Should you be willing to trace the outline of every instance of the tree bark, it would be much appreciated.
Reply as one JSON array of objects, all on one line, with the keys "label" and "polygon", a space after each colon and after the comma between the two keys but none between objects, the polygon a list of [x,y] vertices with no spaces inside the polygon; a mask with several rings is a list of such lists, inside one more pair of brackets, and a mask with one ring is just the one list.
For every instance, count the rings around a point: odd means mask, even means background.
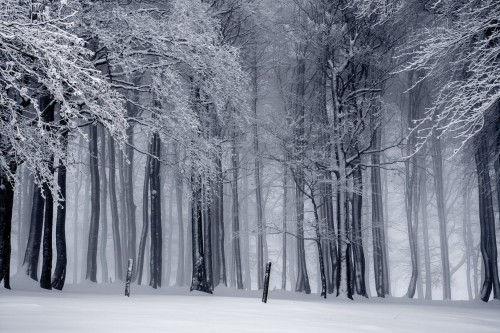
[{"label": "tree bark", "polygon": [[156,289],[156,288],[161,287],[162,261],[162,227],[161,222],[162,218],[161,213],[161,189],[160,174],[161,170],[160,166],[161,152],[161,141],[158,133],[153,133],[153,157],[151,161],[152,168],[151,169],[150,193],[151,199],[151,246],[150,269],[150,286]]},{"label": "tree bark", "polygon": [[[12,213],[14,198],[14,183],[9,178],[6,170],[0,167],[0,284],[3,280],[5,289],[10,289],[10,270],[11,248],[11,239]],[[12,162],[10,166],[10,173],[15,174],[18,165]],[[3,138],[0,137],[0,143]]]},{"label": "tree bark", "polygon": [[241,262],[240,239],[239,212],[238,182],[239,174],[238,175],[239,167],[239,155],[237,151],[236,142],[236,136],[237,135],[233,134],[231,151],[232,149],[232,155],[231,157],[233,173],[232,186],[232,226],[233,234],[232,238],[233,252],[233,257],[235,261],[236,279],[236,284],[238,289],[243,289],[242,268]]},{"label": "tree bark", "polygon": [[177,262],[176,285],[179,286],[183,286],[185,282],[184,273],[185,268],[184,266],[185,262],[184,247],[184,235],[183,212],[183,183],[180,165],[180,156],[179,150],[176,143],[174,143],[174,156],[175,160],[174,162],[175,166],[174,173],[175,180],[176,202],[177,217],[178,229],[178,241]]},{"label": "tree bark", "polygon": [[[57,205],[56,228],[56,244],[57,258],[56,265],[52,279],[52,287],[58,290],[62,290],[64,286],[66,275],[67,258],[66,239],[66,233],[65,229],[66,221],[67,204],[66,185],[66,178],[67,170],[63,160],[60,157],[58,169],[58,184],[62,201]],[[63,132],[61,139],[63,141],[64,155],[66,155],[67,145],[67,132]],[[62,127],[65,127],[65,121],[61,119]],[[65,159],[65,156],[61,157]]]},{"label": "tree bark", "polygon": [[114,261],[115,279],[123,280],[123,270],[124,272],[122,246],[120,232],[120,222],[118,213],[118,209],[116,189],[116,174],[115,151],[115,144],[113,138],[109,135],[108,141],[109,175],[109,187],[110,203],[112,226],[114,257]]},{"label": "tree bark", "polygon": [[100,176],[100,186],[101,184],[100,193],[100,225],[101,229],[100,236],[100,251],[99,255],[101,263],[101,267],[102,271],[101,274],[103,283],[107,283],[109,281],[108,274],[108,269],[107,256],[106,254],[108,233],[107,210],[108,184],[105,165],[106,159],[106,134],[105,129],[101,124],[101,136],[100,134],[101,139],[100,143],[101,143],[99,154],[100,158],[99,168]]},{"label": "tree bark", "polygon": [[480,293],[480,298],[487,303],[493,288],[493,296],[496,300],[500,298],[500,286],[498,273],[497,254],[496,236],[495,227],[492,194],[488,163],[488,144],[484,133],[480,133],[477,142],[477,146],[475,154],[476,170],[478,178],[479,210],[481,238],[481,253],[483,258],[484,272],[484,278]]},{"label": "tree bark", "polygon": [[98,160],[97,131],[97,125],[94,124],[90,126],[89,150],[90,154],[90,167],[91,189],[91,214],[88,240],[87,259],[87,263],[86,278],[93,282],[97,282],[97,255],[99,230],[100,204],[100,188]]},{"label": "tree bark", "polygon": [[192,278],[190,290],[196,290],[209,293],[213,293],[206,279],[205,260],[203,250],[203,237],[202,214],[202,195],[201,176],[191,176],[191,185],[192,195],[191,212],[192,258]]},{"label": "tree bark", "polygon": [[434,181],[436,192],[440,237],[441,260],[443,284],[443,299],[447,300],[451,298],[451,278],[449,262],[448,243],[445,200],[443,176],[443,165],[440,139],[434,134],[432,137],[432,148],[433,152],[432,157],[433,163]]}]

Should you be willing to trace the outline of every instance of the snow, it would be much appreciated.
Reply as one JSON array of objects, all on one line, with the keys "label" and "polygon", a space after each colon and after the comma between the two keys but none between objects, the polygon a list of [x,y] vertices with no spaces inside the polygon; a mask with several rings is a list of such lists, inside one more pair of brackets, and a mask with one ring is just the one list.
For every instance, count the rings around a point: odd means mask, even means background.
[{"label": "snow", "polygon": [[1,289],[0,294],[0,332],[159,332],[362,332],[437,332],[441,333],[480,332],[498,332],[500,325],[500,302],[487,303],[458,301],[439,301],[427,302],[395,298],[381,299],[358,299],[354,301],[331,298],[323,300],[316,295],[307,295],[278,291],[270,291],[268,304],[260,302],[260,293],[255,291],[238,292],[230,289],[218,288],[212,296],[194,292],[190,293],[184,288],[172,288],[153,290],[149,287],[132,285],[131,298],[123,296],[120,284],[88,285],[68,286],[65,291],[41,291],[34,288],[10,291]]}]

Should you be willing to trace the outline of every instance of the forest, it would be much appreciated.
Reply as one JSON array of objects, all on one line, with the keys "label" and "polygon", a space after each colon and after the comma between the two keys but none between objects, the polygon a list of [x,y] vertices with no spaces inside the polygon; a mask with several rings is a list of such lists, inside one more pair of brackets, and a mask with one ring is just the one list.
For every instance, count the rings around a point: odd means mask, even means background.
[{"label": "forest", "polygon": [[121,295],[129,272],[132,292],[142,285],[152,288],[147,294],[166,288],[214,294],[258,291],[264,288],[266,263],[272,263],[269,298],[277,293],[315,299],[330,298],[364,304],[371,298],[487,301],[500,298],[497,250],[500,223],[500,1],[494,0],[7,0],[0,0],[0,280],[5,289],[22,290],[26,284],[42,289],[66,290],[79,285],[88,290],[118,287]]}]

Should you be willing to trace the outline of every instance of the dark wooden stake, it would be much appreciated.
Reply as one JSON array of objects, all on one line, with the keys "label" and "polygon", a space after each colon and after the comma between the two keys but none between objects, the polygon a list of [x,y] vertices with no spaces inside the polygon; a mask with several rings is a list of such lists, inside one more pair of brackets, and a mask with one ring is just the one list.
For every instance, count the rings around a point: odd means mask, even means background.
[{"label": "dark wooden stake", "polygon": [[270,276],[271,266],[271,262],[268,262],[266,266],[265,276],[264,281],[264,287],[263,291],[262,302],[267,303],[268,293]]},{"label": "dark wooden stake", "polygon": [[128,265],[126,277],[125,296],[129,297],[130,295],[130,284],[132,276],[133,260],[134,259],[129,259],[128,261]]}]

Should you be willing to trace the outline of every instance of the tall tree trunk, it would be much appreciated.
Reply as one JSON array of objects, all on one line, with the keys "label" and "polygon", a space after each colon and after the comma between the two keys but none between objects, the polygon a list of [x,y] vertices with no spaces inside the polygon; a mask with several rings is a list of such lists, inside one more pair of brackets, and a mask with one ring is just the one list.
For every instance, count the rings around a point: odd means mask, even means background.
[{"label": "tall tree trunk", "polygon": [[101,263],[102,275],[102,282],[106,284],[109,280],[108,275],[108,267],[106,251],[107,247],[108,230],[107,223],[107,204],[108,188],[106,170],[105,166],[106,156],[106,135],[105,128],[101,125],[101,144],[99,153],[100,159],[99,167],[100,177],[100,186],[101,184],[100,193],[100,225],[101,229],[100,236],[100,251],[99,255]]},{"label": "tall tree trunk", "polygon": [[239,159],[239,155],[237,151],[236,142],[236,136],[237,135],[233,134],[231,151],[232,149],[232,155],[231,157],[233,173],[232,186],[232,229],[233,233],[232,237],[233,251],[233,256],[235,263],[236,283],[237,289],[243,289],[242,268],[241,262],[240,241],[239,211],[238,183]]},{"label": "tall tree trunk", "polygon": [[[66,176],[67,170],[64,162],[65,156],[64,156],[59,159],[58,174],[58,187],[59,187],[62,200],[57,206],[56,227],[56,246],[57,256],[56,265],[52,279],[52,287],[58,290],[62,290],[64,286],[66,275],[67,257],[65,224],[66,224],[67,199],[66,190]],[[64,132],[61,138],[64,148],[64,155],[66,155],[67,145],[67,132]],[[63,128],[66,124],[65,119],[61,119],[60,122]]]},{"label": "tall tree trunk", "polygon": [[[12,212],[14,200],[14,183],[9,179],[7,170],[3,170],[3,166],[0,166],[0,283],[3,279],[5,289],[10,289],[10,270],[11,248],[11,240]],[[18,165],[12,162],[9,170],[11,174],[15,174]],[[0,143],[3,139],[0,133]],[[3,153],[3,146],[2,149],[2,154]]]},{"label": "tall tree trunk", "polygon": [[[164,238],[167,242],[166,247],[164,254],[166,257],[166,268],[163,269],[165,272],[164,284],[167,288],[170,284],[172,267],[172,257],[173,259],[172,250],[173,228],[174,224],[173,219],[174,186],[174,183],[173,181],[169,189],[168,201],[168,218],[164,224],[166,226],[163,228],[164,232]],[[164,209],[165,205],[162,205],[162,216],[167,216],[167,214]],[[165,178],[160,180],[163,184],[167,183]],[[162,175],[167,176],[165,172]]]},{"label": "tall tree trunk", "polygon": [[258,290],[262,289],[263,285],[264,269],[264,247],[267,245],[265,239],[265,229],[263,220],[263,216],[261,178],[261,160],[259,147],[258,130],[257,121],[258,117],[257,113],[258,93],[258,78],[257,55],[255,50],[252,59],[251,83],[252,85],[252,109],[254,118],[253,131],[253,145],[255,157],[254,179],[255,183],[256,206],[257,212],[257,258]]},{"label": "tall tree trunk", "polygon": [[354,186],[352,206],[352,243],[354,270],[354,279],[356,291],[357,294],[362,296],[367,297],[365,282],[365,260],[362,239],[362,224],[361,220],[362,214],[362,172],[359,166],[353,170],[353,182]]},{"label": "tall tree trunk", "polygon": [[128,140],[128,145],[126,149],[126,157],[129,163],[125,163],[124,181],[123,185],[125,189],[125,195],[127,214],[126,213],[127,221],[127,227],[126,231],[127,239],[127,252],[128,259],[133,259],[133,272],[135,272],[135,266],[137,262],[136,257],[136,215],[135,217],[136,207],[134,201],[134,192],[133,171],[134,151],[132,147],[134,144],[133,129],[131,125],[127,130]]},{"label": "tall tree trunk", "polygon": [[481,299],[486,302],[489,300],[492,288],[494,299],[500,299],[500,286],[498,273],[496,237],[493,206],[491,184],[488,163],[488,144],[484,133],[480,133],[477,142],[475,157],[478,180],[479,207],[481,238],[480,244],[484,267],[484,278],[480,293]]},{"label": "tall tree trunk", "polygon": [[[212,214],[210,200],[211,200],[210,195],[211,191],[204,186],[202,195],[203,201],[203,213],[202,217],[203,225],[203,230],[205,263],[206,279],[209,286],[212,291],[214,286],[213,277],[213,269],[212,262],[213,264],[212,241],[213,230],[212,227]],[[213,181],[209,177],[207,180],[209,187],[213,187]]]},{"label": "tall tree trunk", "polygon": [[436,192],[436,197],[438,214],[440,235],[441,262],[443,283],[443,299],[447,300],[451,298],[451,278],[449,262],[448,243],[448,239],[446,223],[446,213],[444,189],[443,174],[443,165],[440,139],[434,134],[432,137],[432,148],[433,152],[432,157],[433,163],[434,181]]},{"label": "tall tree trunk", "polygon": [[427,188],[427,164],[425,156],[422,159],[422,171],[420,177],[421,216],[422,216],[423,242],[424,261],[425,271],[425,299],[430,300],[432,299],[432,289],[431,266],[430,250],[429,237],[428,218],[428,214],[427,209],[428,209]]},{"label": "tall tree trunk", "polygon": [[288,195],[287,182],[288,174],[287,169],[288,171],[288,166],[284,163],[283,170],[283,208],[282,215],[283,213],[282,222],[282,278],[281,289],[285,291],[286,290],[287,264],[287,215]]},{"label": "tall tree trunk", "polygon": [[161,185],[160,178],[161,166],[160,162],[161,154],[161,141],[158,133],[153,133],[153,147],[152,151],[154,156],[151,161],[152,166],[151,170],[150,194],[151,198],[151,247],[150,270],[150,286],[156,289],[161,286],[162,262],[162,241],[161,208]]},{"label": "tall tree trunk", "polygon": [[184,246],[184,234],[183,211],[183,180],[181,172],[180,159],[180,153],[178,147],[176,143],[174,143],[174,162],[175,166],[174,173],[175,180],[176,202],[177,217],[178,229],[178,241],[177,262],[176,285],[179,286],[183,286],[185,282],[184,273],[185,269],[184,265],[185,263]]},{"label": "tall tree trunk", "polygon": [[122,247],[120,232],[120,222],[118,212],[118,207],[116,189],[116,174],[115,151],[115,144],[113,139],[110,135],[108,139],[109,179],[109,187],[110,203],[112,226],[114,257],[114,262],[115,278],[123,282],[123,275],[124,271]]},{"label": "tall tree trunk", "polygon": [[149,189],[152,161],[151,157],[152,151],[152,144],[150,141],[148,149],[149,153],[146,158],[144,177],[143,194],[143,205],[142,218],[143,222],[139,245],[137,260],[138,260],[135,272],[137,276],[137,283],[140,285],[142,281],[144,265],[146,244],[149,227]]},{"label": "tall tree trunk", "polygon": [[250,258],[251,257],[250,250],[250,242],[249,221],[248,212],[249,214],[248,203],[249,192],[248,179],[248,173],[243,169],[243,181],[242,179],[243,193],[244,197],[242,201],[243,206],[242,221],[242,232],[243,238],[239,237],[242,242],[242,261],[244,268],[244,285],[248,291],[252,289],[251,277]]},{"label": "tall tree trunk", "polygon": [[[52,289],[51,281],[52,269],[52,240],[53,218],[53,198],[51,190],[48,184],[46,182],[43,186],[43,190],[45,198],[45,207],[43,229],[43,238],[42,259],[43,257],[42,266],[40,280],[40,284],[41,288],[46,289]],[[52,173],[54,173],[53,166],[53,158],[51,155],[50,159],[51,159],[49,168],[50,168]]]},{"label": "tall tree trunk", "polygon": [[[128,247],[129,247],[128,240],[129,236],[128,229],[128,219],[127,212],[128,212],[126,196],[125,171],[126,168],[125,163],[125,157],[121,148],[118,152],[118,176],[120,188],[119,195],[120,211],[119,209],[121,225],[122,255],[123,272],[126,272],[128,268],[126,266],[129,260],[129,255],[130,253]],[[132,263],[132,270],[137,263]]]},{"label": "tall tree trunk", "polygon": [[95,124],[90,125],[90,139],[89,143],[90,161],[91,194],[91,212],[88,242],[86,278],[93,282],[97,282],[97,260],[98,240],[99,230],[100,204],[100,186],[98,161],[97,130],[97,125]]},{"label": "tall tree trunk", "polygon": [[[388,268],[386,248],[385,228],[384,213],[382,195],[382,188],[380,168],[380,153],[377,152],[371,155],[371,161],[374,166],[370,169],[371,177],[372,226],[374,275],[376,291],[378,297],[384,297],[389,294],[390,290],[386,289],[388,285]],[[379,127],[374,129],[375,131],[375,149],[380,149],[381,145],[381,131]]]},{"label": "tall tree trunk", "polygon": [[462,232],[465,251],[466,269],[465,271],[466,275],[466,281],[468,296],[469,300],[473,300],[474,296],[471,281],[471,246],[472,235],[468,233],[470,233],[470,198],[467,189],[463,191],[462,199],[463,197],[463,217]]},{"label": "tall tree trunk", "polygon": [[192,257],[192,278],[190,290],[196,290],[209,293],[213,293],[206,279],[205,263],[203,241],[202,210],[202,190],[201,177],[192,175],[191,180],[192,194],[191,213]]},{"label": "tall tree trunk", "polygon": [[35,281],[38,281],[38,265],[43,227],[43,221],[45,202],[43,197],[42,188],[37,184],[33,184],[34,188],[33,195],[31,217],[30,227],[27,246],[24,258],[24,264],[26,268],[26,274]]}]

